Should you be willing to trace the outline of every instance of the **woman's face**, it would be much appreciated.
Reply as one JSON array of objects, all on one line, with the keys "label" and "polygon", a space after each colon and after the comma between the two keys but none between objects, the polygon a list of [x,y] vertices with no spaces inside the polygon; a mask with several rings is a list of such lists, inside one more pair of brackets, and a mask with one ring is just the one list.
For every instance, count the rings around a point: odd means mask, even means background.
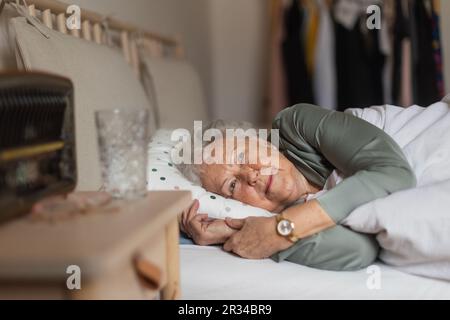
[{"label": "woman's face", "polygon": [[[272,212],[279,212],[299,199],[307,194],[309,186],[308,182],[304,177],[287,158],[265,141],[261,141],[260,147],[268,148],[266,154],[249,147],[248,140],[244,147],[239,150],[240,156],[236,153],[238,148],[222,148],[224,155],[223,159],[235,159],[241,157],[244,151],[246,160],[253,159],[257,161],[240,161],[238,165],[236,161],[231,164],[224,164],[214,163],[201,165],[201,172],[200,176],[203,187],[208,191],[219,194],[225,197],[234,199],[250,205],[262,208]],[[271,157],[277,157],[277,164],[275,168],[267,165],[268,161],[264,154]],[[215,141],[214,144],[222,143],[224,146],[226,141]]]}]

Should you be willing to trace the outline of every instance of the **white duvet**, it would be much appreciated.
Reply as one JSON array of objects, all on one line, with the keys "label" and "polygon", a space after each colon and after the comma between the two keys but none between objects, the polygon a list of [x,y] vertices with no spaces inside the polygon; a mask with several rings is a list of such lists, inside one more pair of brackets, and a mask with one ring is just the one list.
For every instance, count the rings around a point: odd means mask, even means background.
[{"label": "white duvet", "polygon": [[402,148],[417,177],[418,184],[416,188],[395,193],[389,196],[366,204],[356,209],[345,219],[344,224],[359,232],[377,234],[377,238],[382,248],[380,259],[387,263],[407,272],[425,276],[450,280],[450,107],[444,103],[437,103],[425,108],[414,106],[406,109],[388,105],[362,109],[351,109],[347,111],[377,126],[387,132]]}]

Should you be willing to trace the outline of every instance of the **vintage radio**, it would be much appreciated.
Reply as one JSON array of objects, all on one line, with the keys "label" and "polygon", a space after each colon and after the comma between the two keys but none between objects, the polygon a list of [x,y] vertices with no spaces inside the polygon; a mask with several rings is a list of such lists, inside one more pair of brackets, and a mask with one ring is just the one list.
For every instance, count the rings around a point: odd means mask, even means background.
[{"label": "vintage radio", "polygon": [[34,203],[45,197],[55,194],[67,193],[73,190],[76,184],[76,165],[74,119],[73,86],[70,80],[57,76],[41,73],[0,73],[0,221],[14,217],[29,210]]}]

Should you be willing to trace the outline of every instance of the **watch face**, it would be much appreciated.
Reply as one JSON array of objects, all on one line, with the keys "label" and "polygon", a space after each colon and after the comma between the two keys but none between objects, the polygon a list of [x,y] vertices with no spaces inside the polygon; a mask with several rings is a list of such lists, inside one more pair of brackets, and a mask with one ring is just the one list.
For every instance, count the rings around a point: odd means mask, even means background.
[{"label": "watch face", "polygon": [[293,230],[293,227],[291,222],[287,220],[282,220],[278,223],[277,227],[278,233],[283,236],[287,236],[291,234]]}]

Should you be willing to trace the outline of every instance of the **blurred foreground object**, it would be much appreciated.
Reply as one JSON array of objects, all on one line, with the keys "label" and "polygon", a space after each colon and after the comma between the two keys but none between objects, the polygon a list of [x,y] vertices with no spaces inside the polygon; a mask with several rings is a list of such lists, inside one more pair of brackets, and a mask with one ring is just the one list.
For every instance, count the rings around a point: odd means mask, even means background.
[{"label": "blurred foreground object", "polygon": [[75,189],[77,173],[76,169],[73,100],[73,86],[70,80],[62,77],[41,73],[14,72],[0,74],[0,222],[26,212],[38,201],[43,198],[51,195],[67,193]]},{"label": "blurred foreground object", "polygon": [[191,195],[188,191],[164,191],[160,192],[149,192],[146,197],[134,200],[114,200],[106,193],[78,193],[46,199],[34,206],[31,215],[0,225],[0,299],[152,299],[160,297],[164,299],[175,299],[180,297],[179,264],[179,237],[177,215],[192,204]]}]

